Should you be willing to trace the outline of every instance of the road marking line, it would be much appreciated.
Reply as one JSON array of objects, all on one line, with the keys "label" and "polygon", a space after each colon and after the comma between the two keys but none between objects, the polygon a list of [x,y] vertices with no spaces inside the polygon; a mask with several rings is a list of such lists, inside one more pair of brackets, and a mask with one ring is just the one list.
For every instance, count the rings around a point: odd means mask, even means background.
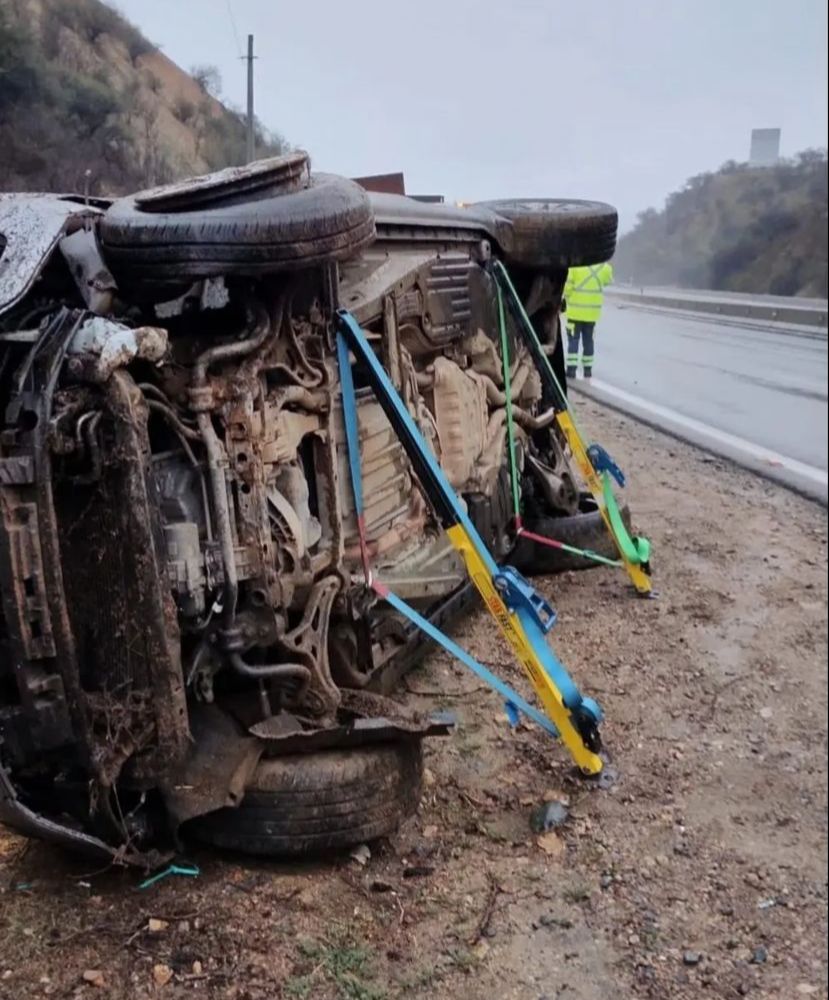
[{"label": "road marking line", "polygon": [[[601,380],[593,378],[590,387],[619,401],[710,439],[720,444],[742,452],[765,464],[770,468],[783,468],[825,488],[829,483],[827,471],[780,454],[737,436],[721,430],[671,409],[610,385]],[[576,384],[576,389],[585,389],[584,381]]]}]

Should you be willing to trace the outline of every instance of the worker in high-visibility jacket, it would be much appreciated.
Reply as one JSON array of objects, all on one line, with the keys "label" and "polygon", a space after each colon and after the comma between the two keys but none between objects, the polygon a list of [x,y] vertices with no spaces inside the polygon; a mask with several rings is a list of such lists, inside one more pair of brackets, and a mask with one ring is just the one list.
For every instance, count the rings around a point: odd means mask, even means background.
[{"label": "worker in high-visibility jacket", "polygon": [[605,287],[613,282],[613,270],[610,262],[596,265],[573,267],[569,269],[564,291],[568,329],[568,348],[566,364],[567,376],[572,379],[576,376],[579,360],[579,349],[581,340],[581,362],[585,379],[591,378],[595,357],[594,332],[601,313]]}]

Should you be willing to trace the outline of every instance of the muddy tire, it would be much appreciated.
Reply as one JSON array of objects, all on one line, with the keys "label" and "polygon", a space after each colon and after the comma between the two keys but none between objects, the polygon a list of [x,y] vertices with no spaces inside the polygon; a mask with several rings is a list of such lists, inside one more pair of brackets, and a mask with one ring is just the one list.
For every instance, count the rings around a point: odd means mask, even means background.
[{"label": "muddy tire", "polygon": [[482,203],[486,207],[511,221],[513,228],[512,245],[507,255],[508,261],[533,270],[548,270],[600,263],[611,259],[615,250],[618,224],[617,211],[611,206],[600,202],[573,200],[541,199],[501,200]]},{"label": "muddy tire", "polygon": [[[528,517],[525,522],[525,530],[583,549],[588,549],[609,559],[618,558],[618,552],[597,509],[567,517]],[[566,571],[596,568],[602,564],[564,551],[541,545],[521,537],[508,560],[527,576],[555,574]],[[621,511],[625,525],[630,526],[630,515],[628,507],[624,506]]]},{"label": "muddy tire", "polygon": [[188,823],[184,832],[212,846],[260,856],[302,856],[340,850],[393,833],[403,818],[414,812],[421,798],[423,762],[421,741],[413,739],[361,748],[284,756],[261,760],[238,808],[223,809]]},{"label": "muddy tire", "polygon": [[257,200],[184,211],[145,211],[139,205],[142,194],[115,201],[103,218],[99,230],[104,257],[119,283],[147,285],[228,275],[260,275],[307,267],[348,257],[373,240],[375,231],[372,211],[366,193],[354,182],[332,175],[316,174],[300,189]]}]

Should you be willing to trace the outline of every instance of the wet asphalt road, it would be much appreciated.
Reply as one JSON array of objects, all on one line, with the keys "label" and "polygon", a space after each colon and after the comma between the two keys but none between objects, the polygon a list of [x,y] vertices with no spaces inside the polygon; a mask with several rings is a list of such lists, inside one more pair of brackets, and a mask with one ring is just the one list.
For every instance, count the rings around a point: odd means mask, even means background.
[{"label": "wet asphalt road", "polygon": [[727,442],[773,464],[781,464],[762,455],[765,449],[797,470],[800,464],[815,471],[807,473],[824,481],[827,467],[827,340],[723,324],[701,318],[688,318],[607,303],[597,328],[595,382],[597,397],[603,387],[618,390],[613,401],[623,409],[635,409],[638,399],[648,408],[654,424],[677,422],[673,429],[703,425]]}]

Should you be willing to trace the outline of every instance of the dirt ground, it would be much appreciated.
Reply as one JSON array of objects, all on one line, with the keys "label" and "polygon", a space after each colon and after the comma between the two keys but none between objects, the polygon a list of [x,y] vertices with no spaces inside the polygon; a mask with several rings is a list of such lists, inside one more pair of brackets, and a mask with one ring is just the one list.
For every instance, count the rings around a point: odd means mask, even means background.
[{"label": "dirt ground", "polygon": [[[629,497],[639,527],[653,538],[658,601],[631,597],[623,573],[607,568],[540,581],[560,613],[552,643],[585,692],[596,695],[607,713],[603,734],[620,780],[605,791],[575,778],[564,751],[532,726],[510,730],[495,696],[442,655],[435,655],[407,679],[408,702],[456,710],[459,722],[455,736],[429,743],[426,794],[419,813],[391,840],[374,846],[364,867],[347,857],[307,866],[285,866],[196,851],[201,877],[169,879],[143,892],[131,871],[90,875],[83,863],[0,831],[0,999],[55,997],[394,1000],[399,997],[504,1000],[658,1000],[826,997],[827,512],[779,488],[582,400],[582,420],[630,473]],[[520,682],[488,619],[479,613],[459,625],[457,636],[476,655]],[[569,818],[555,834],[538,840],[529,828],[529,813],[546,797],[569,801]]]}]

